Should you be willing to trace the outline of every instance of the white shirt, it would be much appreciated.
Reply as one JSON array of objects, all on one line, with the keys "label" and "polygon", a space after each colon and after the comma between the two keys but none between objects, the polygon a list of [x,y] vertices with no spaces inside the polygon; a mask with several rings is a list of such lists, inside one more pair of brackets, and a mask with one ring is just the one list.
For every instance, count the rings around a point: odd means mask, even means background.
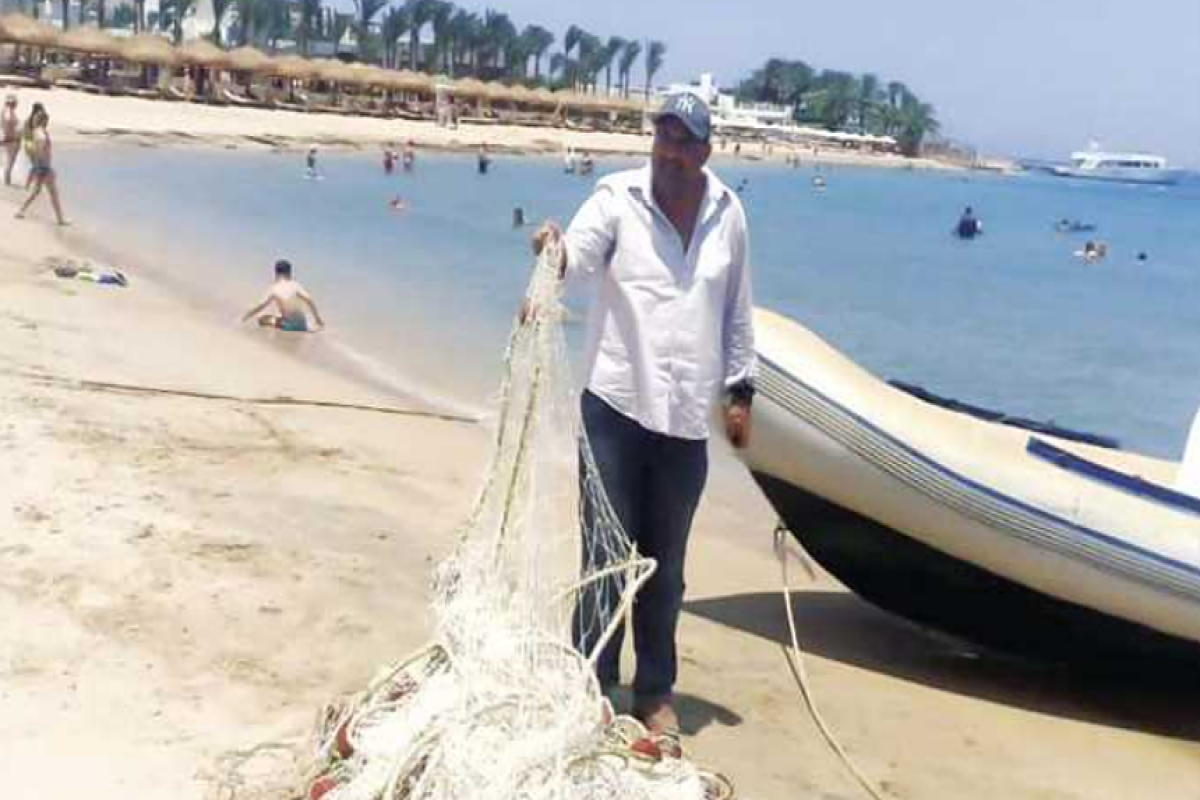
[{"label": "white shirt", "polygon": [[575,216],[566,234],[569,271],[595,275],[597,285],[587,324],[584,372],[587,387],[620,413],[653,432],[694,440],[707,439],[713,409],[726,387],[753,376],[755,366],[749,250],[745,215],[737,196],[706,168],[707,188],[686,253],[678,231],[652,198],[650,166],[606,176]]}]

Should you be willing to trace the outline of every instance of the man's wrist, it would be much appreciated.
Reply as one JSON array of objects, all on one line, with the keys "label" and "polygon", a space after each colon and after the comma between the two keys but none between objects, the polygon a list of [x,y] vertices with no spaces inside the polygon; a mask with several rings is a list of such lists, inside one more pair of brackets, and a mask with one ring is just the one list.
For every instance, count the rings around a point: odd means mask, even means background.
[{"label": "man's wrist", "polygon": [[740,406],[748,408],[752,405],[755,389],[753,382],[748,379],[734,383],[727,388],[727,398],[730,405],[735,406]]}]

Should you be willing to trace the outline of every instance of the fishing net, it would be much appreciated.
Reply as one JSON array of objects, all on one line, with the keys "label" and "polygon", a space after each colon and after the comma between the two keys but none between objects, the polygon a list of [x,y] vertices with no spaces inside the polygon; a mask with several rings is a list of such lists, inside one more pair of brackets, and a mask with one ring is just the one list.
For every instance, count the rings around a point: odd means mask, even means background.
[{"label": "fishing net", "polygon": [[435,569],[432,594],[433,640],[425,649],[382,670],[363,692],[322,709],[309,750],[268,746],[226,756],[216,789],[228,799],[306,797],[313,800],[706,800],[732,797],[730,784],[686,761],[675,738],[649,735],[633,718],[615,716],[595,677],[592,664],[656,565],[636,552],[608,503],[580,425],[564,338],[558,244],[552,242],[539,260],[527,291],[528,316],[514,327],[507,348],[494,445],[479,495],[459,533],[456,550]]}]

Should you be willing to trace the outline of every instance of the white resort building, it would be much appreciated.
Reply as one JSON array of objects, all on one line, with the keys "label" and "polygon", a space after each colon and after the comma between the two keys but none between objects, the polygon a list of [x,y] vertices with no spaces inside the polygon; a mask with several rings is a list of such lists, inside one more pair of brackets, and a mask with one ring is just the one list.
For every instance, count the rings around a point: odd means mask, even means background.
[{"label": "white resort building", "polygon": [[898,145],[894,137],[828,130],[795,124],[790,107],[767,103],[740,104],[733,95],[720,90],[710,73],[703,73],[695,83],[672,84],[657,94],[662,95],[684,91],[692,92],[703,98],[712,110],[714,131],[717,136],[782,141],[805,145],[865,149],[887,152],[894,151]]}]

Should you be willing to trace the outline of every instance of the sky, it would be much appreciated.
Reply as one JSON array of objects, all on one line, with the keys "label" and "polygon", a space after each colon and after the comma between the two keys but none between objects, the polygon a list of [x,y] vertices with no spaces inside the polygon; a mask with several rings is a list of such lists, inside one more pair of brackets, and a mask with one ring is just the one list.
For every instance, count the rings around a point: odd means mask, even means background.
[{"label": "sky", "polygon": [[[877,73],[884,81],[901,80],[936,109],[944,134],[977,147],[983,154],[1063,159],[1094,139],[1107,149],[1130,149],[1166,155],[1176,165],[1200,168],[1200,0],[863,0],[819,3],[800,0],[615,0],[585,3],[554,3],[543,0],[460,0],[459,6],[480,12],[489,7],[509,14],[516,25],[541,24],[560,36],[573,23],[597,35],[663,40],[668,48],[664,69],[656,83],[692,80],[702,72],[712,72],[721,86],[731,86],[771,57],[802,59],[814,67]],[[633,79],[643,80],[640,62]]]}]

